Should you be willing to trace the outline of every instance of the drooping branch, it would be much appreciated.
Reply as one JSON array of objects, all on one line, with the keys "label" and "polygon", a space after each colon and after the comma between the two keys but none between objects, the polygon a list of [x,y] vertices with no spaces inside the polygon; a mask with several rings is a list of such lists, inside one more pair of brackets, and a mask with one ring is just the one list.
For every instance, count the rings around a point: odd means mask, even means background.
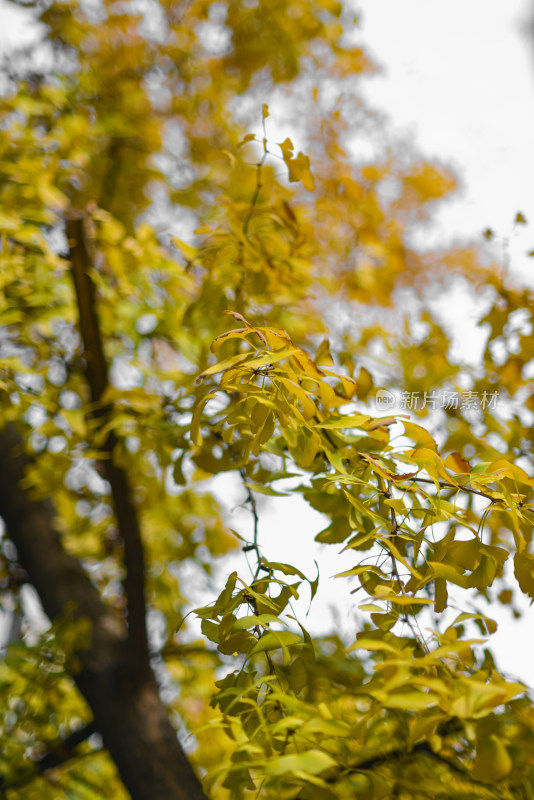
[{"label": "drooping branch", "polygon": [[[140,683],[147,679],[150,671],[149,652],[146,625],[145,576],[145,561],[140,526],[127,475],[114,461],[114,451],[117,444],[116,436],[111,432],[104,441],[102,467],[104,474],[110,485],[118,530],[124,546],[124,564],[126,572],[124,582],[127,604],[128,638],[133,662],[137,665],[138,679]],[[102,407],[102,398],[108,383],[108,368],[105,355],[96,304],[96,287],[89,273],[93,265],[84,219],[78,217],[67,220],[66,228],[72,272],[78,308],[79,326],[86,365],[86,375],[96,416],[105,419],[109,410]]]}]

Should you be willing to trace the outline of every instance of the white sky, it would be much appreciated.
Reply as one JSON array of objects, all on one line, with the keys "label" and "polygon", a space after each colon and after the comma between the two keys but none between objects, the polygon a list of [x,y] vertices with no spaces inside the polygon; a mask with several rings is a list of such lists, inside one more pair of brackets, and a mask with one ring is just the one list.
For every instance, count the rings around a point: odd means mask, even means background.
[{"label": "white sky", "polygon": [[[389,113],[395,126],[411,137],[428,156],[437,156],[456,168],[464,187],[460,196],[439,211],[436,234],[443,243],[459,236],[478,236],[488,226],[503,238],[510,237],[511,262],[532,285],[534,259],[525,259],[524,254],[534,246],[534,41],[530,49],[524,32],[532,5],[526,0],[360,0],[362,27],[361,39],[385,69],[381,75],[364,81],[364,93],[371,106]],[[350,630],[353,610],[360,596],[350,596],[344,580],[330,580],[329,575],[353,565],[345,558],[337,562],[337,546],[318,548],[311,539],[325,524],[319,515],[292,499],[276,499],[262,514],[261,536],[270,559],[295,563],[313,578],[315,574],[314,559],[321,565],[322,586],[307,624],[313,629],[323,629],[327,621],[320,608],[336,605],[343,630]],[[509,614],[499,608],[500,627],[492,642],[502,669],[534,685],[534,647],[531,634],[532,614],[520,623],[512,622]],[[0,53],[10,44],[32,37],[30,26],[24,24],[25,14],[0,0]],[[521,210],[532,224],[512,232],[512,223],[516,212]],[[251,524],[242,513],[234,512],[243,526]],[[229,520],[230,525],[237,528],[237,520]]]},{"label": "white sky", "polygon": [[387,110],[396,126],[414,134],[418,144],[430,155],[437,155],[457,168],[465,188],[462,198],[441,213],[441,225],[448,238],[456,234],[474,234],[489,226],[503,235],[508,234],[516,211],[521,210],[534,221],[534,150],[532,143],[534,128],[534,39],[529,50],[525,27],[531,12],[534,17],[534,6],[527,0],[360,0],[363,38],[370,51],[385,68],[385,74],[365,82],[364,93],[376,108]]}]

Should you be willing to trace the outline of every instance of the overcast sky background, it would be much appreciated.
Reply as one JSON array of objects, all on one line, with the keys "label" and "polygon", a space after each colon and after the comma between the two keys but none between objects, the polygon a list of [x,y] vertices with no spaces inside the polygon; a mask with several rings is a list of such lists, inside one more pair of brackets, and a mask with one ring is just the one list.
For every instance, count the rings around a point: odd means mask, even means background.
[{"label": "overcast sky background", "polygon": [[[434,230],[437,239],[445,242],[461,236],[478,237],[487,226],[508,242],[511,265],[532,285],[534,259],[526,259],[526,251],[534,249],[534,224],[513,230],[515,212],[522,211],[530,222],[534,222],[534,44],[528,41],[525,30],[534,7],[526,0],[360,0],[362,40],[385,71],[363,82],[363,92],[371,106],[388,113],[399,132],[414,138],[425,155],[438,157],[455,168],[463,187],[456,199],[440,208]],[[353,565],[353,558],[339,558],[336,546],[320,548],[311,543],[314,534],[326,526],[322,518],[297,500],[284,497],[262,511],[261,532],[267,558],[295,563],[311,577],[315,576],[314,558],[320,563],[322,584],[307,623],[314,630],[325,629],[332,617],[321,609],[335,607],[339,629],[350,634],[360,594],[351,597],[346,581],[329,579],[330,575]],[[487,611],[500,622],[492,641],[501,669],[534,685],[533,614],[527,614],[520,623],[513,622],[507,610],[491,608]],[[0,0],[0,51],[33,36],[25,13]],[[455,297],[456,326],[465,348],[474,341],[474,311],[466,300]],[[245,531],[250,522],[242,508],[232,513],[231,526]],[[220,488],[228,502],[230,487],[220,481]]]}]

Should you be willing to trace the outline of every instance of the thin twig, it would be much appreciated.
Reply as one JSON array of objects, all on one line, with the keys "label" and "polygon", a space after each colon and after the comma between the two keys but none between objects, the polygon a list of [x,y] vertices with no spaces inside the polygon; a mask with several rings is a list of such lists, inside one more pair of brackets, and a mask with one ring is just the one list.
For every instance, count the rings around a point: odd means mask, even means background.
[{"label": "thin twig", "polygon": [[[415,640],[427,654],[429,652],[428,648],[422,637],[421,639],[413,624],[408,613],[405,613],[402,620],[407,624]],[[405,591],[398,569],[396,559],[392,552],[389,553],[392,563],[392,568],[394,576],[399,586],[403,597],[407,597]],[[392,535],[397,537],[399,529],[394,508],[390,506],[390,515],[392,526]],[[387,498],[391,500],[391,482],[383,493]]]},{"label": "thin twig", "polygon": [[497,502],[498,498],[495,498],[485,492],[462,485],[456,486],[445,481],[436,481],[432,479],[423,478],[417,476],[409,477],[399,482],[404,482],[425,483],[435,485],[437,484],[440,488],[449,489],[459,491],[464,491],[468,493],[484,497],[492,502]]},{"label": "thin twig", "polygon": [[254,573],[253,582],[257,579],[261,570],[261,554],[258,541],[259,523],[256,501],[252,491],[246,482],[246,474],[244,469],[240,469],[239,472],[242,479],[245,490],[247,494],[247,500],[253,519],[253,540],[251,544],[247,546],[246,550],[252,550],[255,552],[257,561],[256,569]]},{"label": "thin twig", "polygon": [[245,237],[248,235],[248,228],[258,200],[262,186],[261,175],[261,171],[268,154],[266,133],[265,118],[262,119],[263,132],[263,153],[262,157],[256,166],[257,173],[255,193],[254,194],[246,217],[243,224],[243,233]]}]

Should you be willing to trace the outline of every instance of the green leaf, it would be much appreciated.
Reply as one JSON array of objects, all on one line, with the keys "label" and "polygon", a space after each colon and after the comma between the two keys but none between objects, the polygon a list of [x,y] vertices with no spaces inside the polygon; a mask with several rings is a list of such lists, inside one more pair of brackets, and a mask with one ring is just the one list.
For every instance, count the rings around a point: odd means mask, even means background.
[{"label": "green leaf", "polygon": [[249,631],[239,631],[223,639],[218,646],[218,650],[225,655],[232,655],[242,653],[250,653],[254,646],[256,639]]},{"label": "green leaf", "polygon": [[315,423],[315,427],[325,429],[348,429],[362,427],[366,425],[372,418],[370,416],[362,414],[336,418],[331,418],[319,423]]},{"label": "green leaf", "polygon": [[463,588],[468,588],[468,582],[467,577],[462,574],[458,569],[451,565],[440,562],[428,561],[427,563],[435,577],[444,579],[444,580],[455,584]]},{"label": "green leaf", "polygon": [[447,585],[447,581],[443,578],[436,578],[434,582],[435,592],[434,606],[436,613],[442,613],[447,607],[448,596]]},{"label": "green leaf", "polygon": [[328,754],[320,750],[309,750],[303,753],[293,754],[280,756],[271,760],[267,765],[266,770],[267,774],[275,776],[291,773],[295,774],[302,773],[312,775],[317,775],[326,770],[337,766],[337,762]]},{"label": "green leaf", "polygon": [[191,423],[190,432],[191,440],[196,446],[200,446],[202,443],[202,437],[200,431],[200,424],[203,411],[205,406],[209,400],[215,396],[215,393],[209,393],[202,398],[197,404],[194,411]]},{"label": "green leaf", "polygon": [[405,690],[407,691],[397,692],[390,694],[384,694],[383,700],[381,695],[382,702],[386,708],[409,710],[417,711],[433,707],[439,704],[440,699],[439,696],[430,692],[424,692]]},{"label": "green leaf", "polygon": [[262,635],[250,652],[250,656],[258,653],[280,649],[297,644],[302,644],[303,641],[301,635],[288,631],[274,631],[270,630]]},{"label": "green leaf", "polygon": [[315,537],[315,541],[322,543],[333,543],[337,544],[345,541],[352,531],[352,529],[347,518],[345,517],[335,517],[329,526],[318,533]]},{"label": "green leaf", "polygon": [[259,626],[267,626],[273,622],[279,622],[279,618],[277,616],[270,614],[262,614],[260,615],[251,615],[239,618],[233,625],[231,629],[234,632]]},{"label": "green leaf", "polygon": [[491,735],[478,740],[475,760],[472,772],[472,778],[485,784],[490,784],[500,780],[511,772],[513,765],[510,755],[504,743],[495,735]]},{"label": "green leaf", "polygon": [[520,589],[534,601],[534,556],[527,552],[517,552],[514,557],[514,573],[519,585]]},{"label": "green leaf", "polygon": [[302,579],[307,580],[306,576],[297,568],[291,565],[279,562],[265,561],[267,560],[262,559],[262,565],[266,568],[270,570],[275,570],[289,576],[296,575]]}]

